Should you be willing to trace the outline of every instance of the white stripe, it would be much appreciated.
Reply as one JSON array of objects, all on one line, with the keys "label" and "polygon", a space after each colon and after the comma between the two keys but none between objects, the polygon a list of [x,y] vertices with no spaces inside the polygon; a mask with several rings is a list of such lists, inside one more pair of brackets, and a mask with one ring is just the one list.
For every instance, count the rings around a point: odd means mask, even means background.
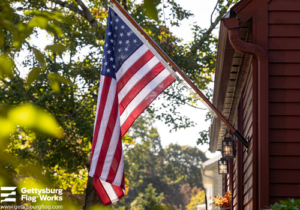
[{"label": "white stripe", "polygon": [[122,149],[122,153],[120,162],[117,173],[116,174],[115,178],[112,184],[119,186],[121,186],[124,170],[124,162],[123,151]]},{"label": "white stripe", "polygon": [[111,201],[113,203],[119,200],[119,199],[112,186],[110,183],[106,182],[100,180],[103,186]]},{"label": "white stripe", "polygon": [[94,124],[94,134],[95,132],[96,123],[98,115],[98,110],[100,103],[101,97],[101,93],[100,91],[102,90],[104,81],[104,76],[101,75],[100,78],[100,83],[98,93],[97,105],[96,110],[96,114]]},{"label": "white stripe", "polygon": [[162,82],[170,75],[169,70],[168,72],[165,68],[161,73],[154,78],[148,85],[144,87],[142,91],[134,98],[126,108],[122,114],[120,120],[121,118],[121,127],[130,115],[141,102]]},{"label": "white stripe", "polygon": [[176,74],[173,70],[161,56],[152,46],[145,38],[144,36],[140,34],[140,33],[122,13],[113,3],[111,6],[111,7],[118,15],[127,25],[135,34],[149,49],[159,60],[170,73],[176,78]]},{"label": "white stripe", "polygon": [[1,200],[1,204],[3,202],[16,202],[16,198],[6,198],[3,200]]},{"label": "white stripe", "polygon": [[1,193],[1,197],[7,197],[11,195],[16,195],[16,193],[17,192],[13,191],[10,193]]},{"label": "white stripe", "polygon": [[18,187],[1,187],[1,191],[12,191],[16,189]]},{"label": "white stripe", "polygon": [[117,81],[119,81],[129,68],[137,61],[149,50],[146,46],[147,45],[142,45],[124,62],[118,71],[116,75]]},{"label": "white stripe", "polygon": [[121,103],[124,98],[134,86],[138,81],[139,81],[149,72],[159,63],[159,60],[155,57],[154,57],[148,61],[137,73],[133,75],[130,79],[118,94],[119,103]]},{"label": "white stripe", "polygon": [[114,129],[110,143],[106,156],[103,168],[101,175],[102,179],[103,177],[105,181],[106,180],[108,175],[110,171],[111,165],[115,154],[119,139],[120,135],[120,121],[119,110],[118,113],[117,118]]},{"label": "white stripe", "polygon": [[[89,175],[92,177],[94,176],[97,165],[98,160],[102,145],[108,122],[110,119],[110,115],[115,97],[116,91],[116,80],[112,78],[111,83],[106,101],[106,104],[104,109],[103,116],[101,120],[101,123],[100,128],[98,133],[98,137],[94,152],[92,159],[92,163]],[[101,95],[102,93],[102,92],[103,88],[101,91]]]}]

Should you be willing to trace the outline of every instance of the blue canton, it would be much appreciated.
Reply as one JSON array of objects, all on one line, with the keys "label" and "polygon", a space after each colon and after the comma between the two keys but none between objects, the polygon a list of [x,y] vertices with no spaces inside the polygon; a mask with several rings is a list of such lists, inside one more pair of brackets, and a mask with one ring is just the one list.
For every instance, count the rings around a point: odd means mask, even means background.
[{"label": "blue canton", "polygon": [[124,22],[113,10],[114,9],[109,8],[107,25],[103,56],[102,65],[101,75],[107,76],[116,79],[116,73],[124,62],[129,57],[142,45],[142,41],[138,38]]}]

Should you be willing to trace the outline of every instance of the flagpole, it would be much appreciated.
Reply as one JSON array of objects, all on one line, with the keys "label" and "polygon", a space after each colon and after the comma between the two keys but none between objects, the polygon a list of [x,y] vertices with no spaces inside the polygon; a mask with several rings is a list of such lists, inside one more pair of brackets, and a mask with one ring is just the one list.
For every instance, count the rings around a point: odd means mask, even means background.
[{"label": "flagpole", "polygon": [[221,113],[206,97],[197,87],[185,74],[172,60],[152,39],[140,26],[127,12],[116,0],[111,0],[111,2],[115,4],[115,5],[122,13],[131,23],[146,39],[155,49],[173,68],[192,88],[203,100],[217,115],[228,127],[236,136],[243,144],[247,149],[248,147],[248,143],[247,141],[231,124]]}]

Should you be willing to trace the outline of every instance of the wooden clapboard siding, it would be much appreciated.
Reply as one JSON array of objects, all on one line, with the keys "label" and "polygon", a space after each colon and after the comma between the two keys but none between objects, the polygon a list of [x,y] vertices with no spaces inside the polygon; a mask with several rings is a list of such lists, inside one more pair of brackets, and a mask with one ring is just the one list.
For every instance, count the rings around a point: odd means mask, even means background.
[{"label": "wooden clapboard siding", "polygon": [[244,90],[242,94],[242,102],[243,106],[242,115],[242,126],[243,134],[246,138],[249,137],[249,148],[247,153],[246,147],[242,150],[243,154],[242,156],[243,166],[242,168],[237,170],[242,170],[243,176],[242,174],[243,184],[243,189],[241,193],[243,194],[242,199],[243,197],[242,203],[243,209],[253,210],[253,179],[252,148],[253,118],[253,86],[252,67],[248,74],[247,79]]},{"label": "wooden clapboard siding", "polygon": [[269,165],[270,171],[269,175],[270,189],[269,188],[271,205],[281,199],[293,198],[300,197],[300,151],[300,72],[300,1],[292,0],[273,0],[269,2],[269,31],[269,40],[268,44],[269,52],[269,116],[269,156]]},{"label": "wooden clapboard siding", "polygon": [[233,204],[233,209],[236,209],[237,208],[238,198],[238,192],[237,188],[238,178],[237,174],[239,169],[238,170],[237,163],[238,159],[236,158],[235,158],[233,160],[233,179],[232,196],[233,202],[232,206]]}]

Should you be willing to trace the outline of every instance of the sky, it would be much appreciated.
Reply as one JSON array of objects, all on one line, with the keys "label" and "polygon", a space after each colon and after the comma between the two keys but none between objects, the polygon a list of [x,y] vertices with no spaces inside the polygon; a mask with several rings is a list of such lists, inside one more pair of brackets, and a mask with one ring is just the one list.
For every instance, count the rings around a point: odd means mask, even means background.
[{"label": "sky", "polygon": [[[206,152],[206,156],[210,158],[214,157],[220,154],[219,152],[213,153],[208,152],[209,145],[197,145],[196,143],[199,136],[199,132],[203,130],[207,130],[210,125],[210,121],[205,122],[205,116],[208,110],[202,110],[196,109],[186,105],[181,108],[180,111],[182,114],[187,116],[197,123],[195,127],[184,129],[178,130],[180,131],[170,133],[167,125],[160,121],[157,121],[154,126],[157,128],[162,140],[162,146],[165,147],[171,143],[176,143],[182,145],[195,146],[204,152]],[[176,0],[177,3],[186,10],[190,10],[195,16],[186,20],[182,21],[180,27],[171,27],[170,30],[178,37],[183,38],[184,42],[192,41],[193,35],[191,29],[191,25],[195,22],[203,28],[208,28],[210,25],[210,17],[214,7],[216,3],[216,0]],[[217,29],[212,32],[218,37],[219,30]],[[205,108],[200,102],[198,107]],[[213,87],[212,83],[209,87]]]},{"label": "sky", "polygon": [[[181,145],[185,145],[194,147],[195,146],[204,152],[206,152],[206,156],[209,158],[219,155],[219,151],[213,154],[208,151],[208,145],[197,145],[196,143],[199,136],[199,132],[204,130],[208,130],[211,121],[205,122],[205,116],[208,110],[202,110],[196,109],[187,105],[183,106],[179,109],[182,114],[188,117],[192,120],[198,124],[195,127],[184,129],[179,130],[176,132],[169,133],[169,127],[160,121],[156,121],[154,125],[157,128],[162,140],[162,146],[165,147],[172,143],[176,143]],[[176,0],[176,4],[177,3],[185,9],[190,11],[195,15],[187,20],[182,21],[180,27],[176,27],[174,26],[169,29],[174,33],[174,35],[183,39],[184,42],[188,42],[192,40],[193,35],[191,30],[192,26],[195,22],[203,28],[208,28],[210,25],[210,17],[214,7],[217,0]],[[40,49],[44,49],[46,45],[51,44],[51,39],[46,38],[46,32],[41,30],[40,31],[38,38],[34,37],[29,41],[34,44]],[[21,74],[24,78],[28,73],[29,69],[22,67],[22,61],[26,55],[25,51],[20,53],[19,59],[16,60],[18,66],[22,68]],[[212,32],[217,36],[218,36],[219,31],[217,29]],[[154,102],[156,106],[159,106],[161,102],[158,101]],[[198,107],[205,108],[200,102]],[[165,9],[166,17],[168,16],[168,11]],[[170,23],[166,25],[170,28]],[[142,0],[138,0],[137,2],[142,2]],[[84,53],[85,49],[80,52]],[[212,83],[209,87],[213,87]]]}]

